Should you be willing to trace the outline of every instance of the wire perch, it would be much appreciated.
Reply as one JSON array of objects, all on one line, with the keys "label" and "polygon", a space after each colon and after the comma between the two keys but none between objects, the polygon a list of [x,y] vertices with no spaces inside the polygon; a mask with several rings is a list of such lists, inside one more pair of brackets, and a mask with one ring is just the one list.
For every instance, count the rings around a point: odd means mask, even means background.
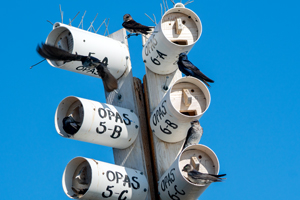
[{"label": "wire perch", "polygon": [[191,0],[193,1],[188,0],[184,5],[185,5],[189,4],[195,1]]},{"label": "wire perch", "polygon": [[35,66],[41,63],[47,59],[43,59],[43,60],[31,66],[30,69],[31,69]]},{"label": "wire perch", "polygon": [[48,22],[52,25],[54,24],[50,21],[48,19],[47,22]]}]

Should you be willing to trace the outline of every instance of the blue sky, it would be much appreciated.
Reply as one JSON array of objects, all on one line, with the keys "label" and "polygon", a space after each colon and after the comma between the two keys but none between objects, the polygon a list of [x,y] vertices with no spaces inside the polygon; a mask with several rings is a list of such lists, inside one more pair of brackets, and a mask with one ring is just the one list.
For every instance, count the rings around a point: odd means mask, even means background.
[{"label": "blue sky", "polygon": [[[200,199],[250,200],[255,199],[298,199],[300,173],[298,167],[300,163],[299,112],[299,75],[300,71],[299,52],[299,19],[299,2],[290,0],[284,1],[257,0],[249,1],[214,1],[197,0],[187,6],[201,18],[203,29],[202,35],[189,54],[189,59],[203,72],[215,81],[210,89],[211,97],[210,107],[200,120],[204,133],[200,143],[212,148],[220,160],[220,173],[227,173],[227,180],[223,183],[212,184],[202,195]],[[100,79],[54,68],[45,62],[31,69],[29,67],[41,60],[35,50],[38,43],[44,41],[52,29],[52,25],[45,21],[60,22],[59,4],[61,4],[65,20],[72,18],[80,11],[79,15],[72,24],[77,27],[85,10],[84,29],[88,28],[96,13],[100,13],[93,26],[98,27],[104,18],[110,18],[109,33],[122,29],[122,18],[125,13],[129,13],[140,23],[153,26],[153,23],[143,14],[154,15],[160,20],[160,1],[89,1],[54,1],[7,1],[2,3],[1,17],[2,47],[1,88],[2,93],[1,104],[2,144],[0,145],[1,161],[0,169],[2,173],[0,186],[2,193],[1,198],[7,200],[26,199],[70,199],[64,194],[61,184],[62,174],[67,163],[76,156],[83,156],[106,162],[113,163],[112,148],[62,138],[56,132],[54,124],[54,115],[59,102],[66,97],[72,95],[105,103],[103,86]],[[141,54],[142,49],[140,36],[130,38],[129,45],[134,77],[142,79],[145,72]],[[99,33],[103,34],[105,29],[101,28]],[[173,4],[168,0],[169,7]]]}]

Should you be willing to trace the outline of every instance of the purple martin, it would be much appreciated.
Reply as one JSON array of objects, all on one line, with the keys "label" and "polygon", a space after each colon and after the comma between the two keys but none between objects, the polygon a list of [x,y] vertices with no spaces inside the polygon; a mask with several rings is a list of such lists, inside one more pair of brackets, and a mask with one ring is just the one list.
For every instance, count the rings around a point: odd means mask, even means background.
[{"label": "purple martin", "polygon": [[81,61],[83,66],[92,69],[96,68],[98,74],[101,78],[103,82],[104,88],[107,92],[110,92],[118,88],[118,84],[116,79],[110,72],[107,67],[107,57],[104,58],[102,62],[98,59],[90,55],[94,53],[90,52],[88,56],[79,55],[76,53],[77,54],[72,54],[64,50],[50,45],[41,43],[43,44],[40,46],[38,45],[36,51],[37,49],[38,54],[44,58],[51,60],[60,60],[65,62],[76,61]]},{"label": "purple martin", "polygon": [[123,21],[122,25],[127,31],[131,33],[127,36],[128,38],[135,33],[137,36],[140,32],[140,34],[146,34],[144,35],[150,34],[147,32],[152,30],[151,29],[152,27],[141,25],[143,24],[138,23],[134,20],[133,19],[130,14],[125,14],[123,17]]},{"label": "purple martin", "polygon": [[225,174],[217,175],[205,173],[202,173],[194,169],[193,169],[192,165],[188,164],[187,165],[186,164],[182,170],[183,171],[187,172],[188,176],[188,178],[192,183],[199,184],[208,184],[214,182],[222,182],[223,179],[227,179],[225,178],[219,178],[227,175]]},{"label": "purple martin", "polygon": [[63,120],[63,128],[65,132],[71,135],[74,135],[80,128],[80,122],[75,121],[73,117],[70,115],[66,117]]},{"label": "purple martin", "polygon": [[188,60],[186,53],[180,53],[179,55],[179,59],[178,64],[177,62],[180,71],[187,76],[192,76],[196,78],[197,78],[203,82],[209,87],[211,86],[206,82],[214,83],[215,82],[206,76],[195,66]]},{"label": "purple martin", "polygon": [[71,196],[75,198],[80,198],[86,193],[88,189],[77,189],[73,187],[71,187],[71,188],[75,194]]},{"label": "purple martin", "polygon": [[199,143],[203,133],[203,129],[200,125],[199,121],[197,120],[195,120],[191,122],[191,126],[188,131],[185,143],[183,149],[191,145],[197,144]]},{"label": "purple martin", "polygon": [[[91,168],[85,164],[82,166],[84,167],[78,168],[83,165],[80,165],[75,171],[73,177],[72,185],[72,189],[75,194],[71,197],[80,198],[87,192],[91,183]],[[79,169],[79,173],[78,171]]]},{"label": "purple martin", "polygon": [[84,185],[88,185],[90,180],[89,181],[89,177],[91,176],[87,175],[88,171],[88,167],[86,166],[84,167],[80,170],[80,171],[76,177],[75,175],[75,178],[79,183]]}]

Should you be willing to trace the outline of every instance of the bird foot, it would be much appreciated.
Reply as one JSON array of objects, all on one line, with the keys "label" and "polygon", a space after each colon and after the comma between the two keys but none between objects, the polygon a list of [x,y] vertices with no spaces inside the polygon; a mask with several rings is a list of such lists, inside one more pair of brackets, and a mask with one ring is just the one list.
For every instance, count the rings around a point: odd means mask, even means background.
[{"label": "bird foot", "polygon": [[141,34],[135,33],[131,34],[129,34],[124,38],[127,39],[128,39],[132,36],[137,36]]}]

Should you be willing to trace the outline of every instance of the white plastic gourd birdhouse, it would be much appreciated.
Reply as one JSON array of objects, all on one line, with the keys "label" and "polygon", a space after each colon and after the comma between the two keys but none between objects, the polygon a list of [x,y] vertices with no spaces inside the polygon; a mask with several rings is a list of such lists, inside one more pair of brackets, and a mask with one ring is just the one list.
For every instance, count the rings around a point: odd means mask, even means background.
[{"label": "white plastic gourd birdhouse", "polygon": [[[129,51],[126,45],[117,40],[94,33],[77,28],[72,26],[60,23],[55,23],[52,30],[48,36],[46,40],[46,44],[52,45],[69,52],[69,53],[82,55],[87,57],[91,53],[95,53],[90,56],[96,57],[102,62],[106,56],[107,58],[107,66],[111,74],[117,79],[122,76],[125,71],[127,67],[127,63],[129,58]],[[95,77],[100,78],[98,74],[96,69],[90,69],[82,65],[81,61],[70,61],[72,62],[57,61],[46,59],[51,66],[75,72]]]},{"label": "white plastic gourd birdhouse", "polygon": [[206,146],[202,145],[191,145],[183,150],[177,158],[170,167],[161,177],[158,184],[159,195],[162,200],[178,200],[197,199],[211,183],[201,184],[195,183],[191,181],[188,177],[187,172],[182,171],[185,165],[188,164],[192,165],[194,169],[202,173],[218,174],[219,170],[219,162],[217,157],[215,153],[211,149]]},{"label": "white plastic gourd birdhouse", "polygon": [[152,130],[157,137],[162,140],[166,142],[173,143],[178,142],[182,140],[186,137],[188,130],[191,126],[190,122],[195,120],[199,120],[200,118],[208,108],[211,100],[209,91],[203,82],[193,77],[189,76],[177,80],[174,84],[168,91],[164,97],[152,113],[150,120],[150,125]]},{"label": "white plastic gourd birdhouse", "polygon": [[[72,96],[69,96],[61,101],[55,113],[55,126],[58,133],[63,137],[111,147],[121,149],[129,147],[135,140],[139,131],[139,119],[133,111],[123,108],[90,100]],[[73,119],[76,122],[65,122],[63,121],[69,118]]]},{"label": "white plastic gourd birdhouse", "polygon": [[63,189],[66,195],[71,198],[75,199],[92,200],[106,199],[115,200],[123,199],[130,200],[144,200],[148,192],[148,183],[146,178],[143,172],[133,169],[111,164],[103,162],[88,158],[80,157],[76,157],[69,162],[66,167],[64,171],[62,181]]},{"label": "white plastic gourd birdhouse", "polygon": [[202,31],[202,27],[200,19],[192,10],[185,8],[182,3],[176,3],[174,8],[170,9],[163,15],[162,19],[156,27],[150,38],[149,38],[144,46],[142,53],[142,56],[146,66],[153,72],[159,74],[168,74],[174,72],[178,68],[177,63],[178,58],[179,54],[183,52],[188,53],[201,36]]}]

